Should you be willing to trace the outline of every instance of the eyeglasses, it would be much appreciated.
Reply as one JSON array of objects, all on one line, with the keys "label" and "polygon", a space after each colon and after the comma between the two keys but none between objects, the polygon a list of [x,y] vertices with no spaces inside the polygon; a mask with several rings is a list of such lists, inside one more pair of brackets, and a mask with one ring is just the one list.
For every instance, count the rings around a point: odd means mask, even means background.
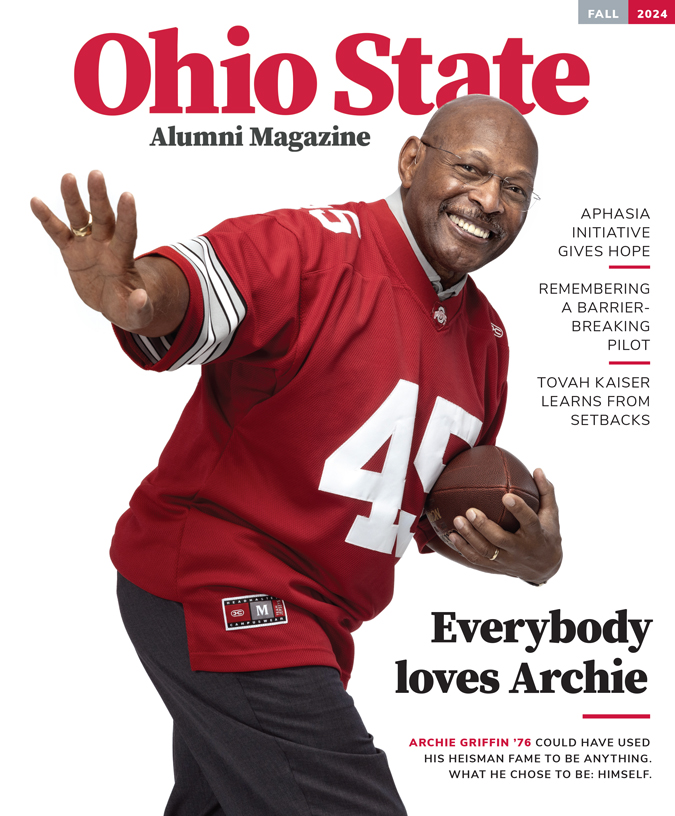
[{"label": "eyeglasses", "polygon": [[528,211],[540,198],[532,189],[509,178],[502,178],[491,172],[485,172],[471,164],[466,163],[461,157],[448,150],[434,146],[421,139],[422,144],[433,149],[449,154],[458,159],[458,163],[451,166],[453,175],[466,187],[477,187],[486,184],[493,176],[501,180],[501,196],[504,203],[508,206],[521,211]]}]

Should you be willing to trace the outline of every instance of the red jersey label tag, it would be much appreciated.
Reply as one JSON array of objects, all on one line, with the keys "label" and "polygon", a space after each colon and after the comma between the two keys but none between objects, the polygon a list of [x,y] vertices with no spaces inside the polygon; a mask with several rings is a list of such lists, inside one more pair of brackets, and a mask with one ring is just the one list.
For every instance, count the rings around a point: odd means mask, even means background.
[{"label": "red jersey label tag", "polygon": [[288,622],[286,610],[284,601],[269,595],[261,594],[252,594],[246,596],[223,598],[222,602],[226,631],[245,628],[283,624]]}]

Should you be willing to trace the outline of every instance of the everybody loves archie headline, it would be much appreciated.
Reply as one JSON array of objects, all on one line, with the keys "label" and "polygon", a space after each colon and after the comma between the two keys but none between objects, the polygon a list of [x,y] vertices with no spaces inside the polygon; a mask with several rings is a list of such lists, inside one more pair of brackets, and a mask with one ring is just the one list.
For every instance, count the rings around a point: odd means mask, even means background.
[{"label": "everybody loves archie headline", "polygon": [[[433,611],[433,643],[448,644],[481,642],[485,644],[514,644],[529,640],[524,650],[530,654],[536,652],[542,641],[555,645],[576,643],[589,644],[605,643],[624,645],[631,656],[641,650],[652,619],[630,618],[627,609],[615,610],[615,616],[603,621],[590,618],[579,621],[564,617],[560,609],[550,610],[548,619],[481,620],[460,618],[453,612]],[[598,665],[594,659],[584,660],[582,664],[571,668],[533,668],[526,662],[521,662],[508,693],[549,694],[559,691],[570,694],[641,694],[647,690],[648,675],[641,669],[624,667],[622,658],[615,657],[612,670]],[[482,670],[446,668],[410,669],[407,659],[396,661],[397,693],[459,692],[465,694],[479,693],[492,694],[500,690],[499,672],[495,669]]]}]

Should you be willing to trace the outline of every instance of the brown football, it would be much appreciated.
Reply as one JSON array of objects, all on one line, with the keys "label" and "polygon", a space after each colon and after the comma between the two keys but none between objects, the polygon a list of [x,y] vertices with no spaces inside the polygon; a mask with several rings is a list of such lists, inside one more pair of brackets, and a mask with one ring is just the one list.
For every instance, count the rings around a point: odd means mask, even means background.
[{"label": "brown football", "polygon": [[508,451],[495,446],[480,446],[468,450],[456,456],[446,466],[428,495],[426,506],[427,516],[437,535],[447,543],[449,533],[454,531],[454,517],[465,516],[468,509],[473,508],[479,509],[490,519],[509,532],[516,532],[520,522],[502,505],[502,497],[509,492],[519,496],[537,513],[539,508],[539,493],[532,477],[523,463]]}]

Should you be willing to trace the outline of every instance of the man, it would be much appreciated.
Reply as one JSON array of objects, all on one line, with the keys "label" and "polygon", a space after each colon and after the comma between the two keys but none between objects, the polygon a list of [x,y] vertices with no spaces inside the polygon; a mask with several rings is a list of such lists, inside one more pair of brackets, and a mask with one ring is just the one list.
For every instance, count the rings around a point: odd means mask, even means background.
[{"label": "man", "polygon": [[133,197],[122,194],[116,223],[100,172],[89,174],[91,220],[71,175],[63,178],[62,191],[70,229],[34,198],[33,211],[60,249],[81,299],[112,321],[124,349],[139,365],[159,371],[202,363],[202,378],[154,472],[142,483],[117,527],[111,554],[120,574],[119,597],[125,623],[141,660],[173,716],[175,783],[166,814],[370,816],[405,813],[382,755],[373,745],[344,689],[353,661],[352,631],[387,606],[393,589],[393,567],[417,531],[418,544],[475,568],[542,584],[556,572],[562,560],[554,490],[541,471],[534,471],[542,502],[538,517],[515,495],[504,501],[522,525],[516,535],[504,532],[475,509],[458,521],[452,549],[435,537],[422,515],[425,497],[446,461],[469,446],[494,443],[504,413],[508,348],[500,319],[467,275],[504,252],[517,237],[533,199],[538,146],[526,122],[510,105],[488,97],[472,96],[448,104],[433,117],[421,138],[410,137],[399,155],[400,192],[374,204],[352,203],[336,208],[276,212],[226,221],[203,236],[133,260],[136,232]]}]

